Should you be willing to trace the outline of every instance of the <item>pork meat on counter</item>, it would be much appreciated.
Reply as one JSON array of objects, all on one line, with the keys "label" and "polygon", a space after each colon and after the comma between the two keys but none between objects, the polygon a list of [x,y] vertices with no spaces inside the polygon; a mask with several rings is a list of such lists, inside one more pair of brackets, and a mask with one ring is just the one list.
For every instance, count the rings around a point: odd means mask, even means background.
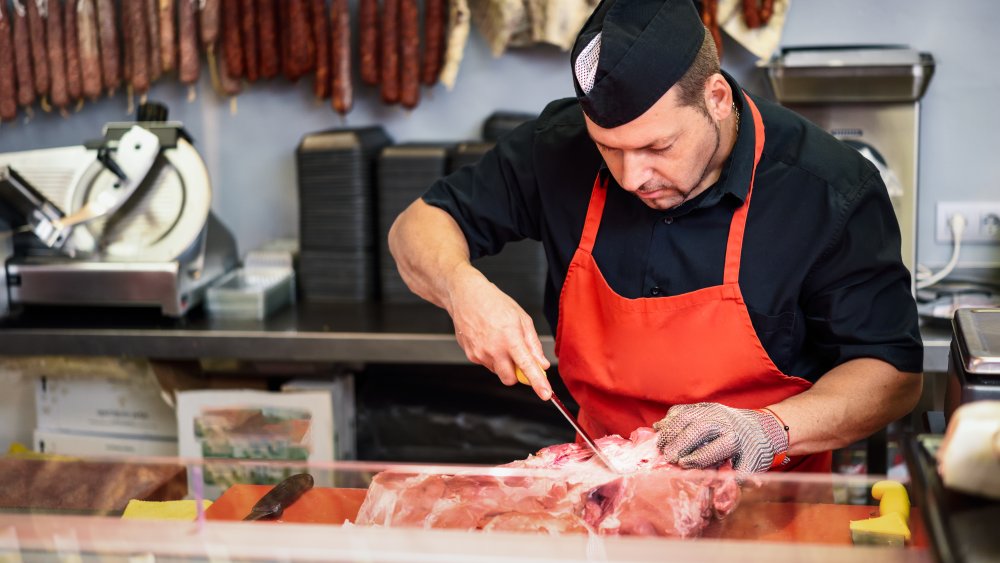
[{"label": "pork meat on counter", "polygon": [[542,449],[534,455],[500,467],[545,470],[534,475],[496,476],[469,474],[416,474],[399,471],[385,471],[375,476],[356,520],[359,525],[560,533],[577,532],[611,535],[651,535],[667,537],[697,537],[713,518],[721,518],[735,509],[741,493],[734,473],[684,470],[666,462],[656,447],[656,432],[650,428],[639,428],[627,439],[611,436],[597,440],[597,444],[622,474],[610,472],[586,447],[576,444],[563,444]]}]

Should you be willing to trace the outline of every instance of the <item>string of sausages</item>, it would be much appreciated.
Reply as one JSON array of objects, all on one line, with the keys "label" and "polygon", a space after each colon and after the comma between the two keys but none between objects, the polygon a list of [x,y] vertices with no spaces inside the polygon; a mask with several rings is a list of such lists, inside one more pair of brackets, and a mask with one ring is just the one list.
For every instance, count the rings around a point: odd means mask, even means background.
[{"label": "string of sausages", "polygon": [[[742,15],[747,28],[754,29],[764,27],[769,23],[774,11],[774,0],[741,0]],[[718,0],[695,0],[700,9],[700,16],[703,24],[708,30],[715,42],[720,60],[723,54],[723,47],[718,16]]]},{"label": "string of sausages", "polygon": [[[432,87],[440,81],[449,40],[449,11],[456,0],[358,0],[357,26],[353,26],[349,0],[0,0],[0,123],[14,120],[20,114],[30,118],[36,103],[44,112],[55,110],[65,115],[104,94],[114,96],[123,86],[130,95],[144,96],[157,81],[173,79],[189,87],[189,98],[193,100],[206,58],[216,92],[232,98],[257,81],[283,77],[292,83],[311,75],[315,99],[328,101],[333,111],[345,116],[354,107],[355,89],[352,79],[356,61],[361,83],[379,90],[382,102],[412,109],[419,105],[421,86]],[[356,54],[351,30],[358,31]]]}]

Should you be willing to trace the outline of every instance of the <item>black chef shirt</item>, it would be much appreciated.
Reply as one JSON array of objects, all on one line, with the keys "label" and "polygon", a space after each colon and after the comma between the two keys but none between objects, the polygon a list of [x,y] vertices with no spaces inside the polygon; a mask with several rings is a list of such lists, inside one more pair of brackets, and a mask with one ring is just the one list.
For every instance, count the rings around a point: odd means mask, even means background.
[{"label": "black chef shirt", "polygon": [[[903,371],[922,372],[922,348],[909,274],[901,262],[899,229],[886,189],[876,168],[856,151],[789,110],[753,96],[765,123],[765,144],[758,168],[745,233],[739,282],[756,334],[781,372],[814,381],[840,362],[863,357],[882,359]],[[544,311],[555,335],[558,318],[558,300],[565,275],[580,239],[595,176],[600,173],[609,179],[607,200],[592,255],[611,288],[625,298],[674,296],[722,283],[727,236],[733,213],[747,197],[753,157],[754,135],[752,116],[737,96],[742,118],[736,144],[716,183],[697,197],[667,212],[651,209],[615,183],[587,132],[577,100],[563,99],[549,104],[537,120],[524,124],[501,140],[477,165],[466,167],[435,183],[423,196],[425,202],[449,212],[464,233],[473,259],[498,253],[507,242],[528,238],[542,241],[549,262]],[[676,353],[664,342],[663,353]],[[740,89],[727,74],[735,93]]]}]

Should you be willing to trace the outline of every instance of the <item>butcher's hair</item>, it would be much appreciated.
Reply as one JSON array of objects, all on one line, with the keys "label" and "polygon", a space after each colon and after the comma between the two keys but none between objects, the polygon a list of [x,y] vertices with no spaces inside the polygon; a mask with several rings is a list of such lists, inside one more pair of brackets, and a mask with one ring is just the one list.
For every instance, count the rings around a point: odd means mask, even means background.
[{"label": "butcher's hair", "polygon": [[678,102],[681,107],[695,106],[706,110],[704,98],[704,88],[707,81],[712,75],[720,72],[720,64],[715,42],[710,32],[706,29],[702,45],[693,62],[686,72],[677,82],[678,90]]}]

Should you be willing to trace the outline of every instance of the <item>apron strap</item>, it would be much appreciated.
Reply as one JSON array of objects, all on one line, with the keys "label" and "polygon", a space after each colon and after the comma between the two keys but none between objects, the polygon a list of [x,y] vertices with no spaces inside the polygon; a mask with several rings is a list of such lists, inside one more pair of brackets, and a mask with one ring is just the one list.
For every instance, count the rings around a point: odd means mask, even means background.
[{"label": "apron strap", "polygon": [[595,179],[583,230],[579,246],[580,249],[588,253],[592,252],[598,230],[600,225],[607,194],[607,179],[603,183],[599,172]]},{"label": "apron strap", "polygon": [[743,239],[754,183],[756,169],[762,153],[765,137],[764,127],[759,111],[749,96],[742,92],[745,105],[750,111],[754,127],[754,157],[750,180],[750,184],[745,201],[735,212],[730,227],[725,262],[723,283],[727,285],[738,284]]}]

